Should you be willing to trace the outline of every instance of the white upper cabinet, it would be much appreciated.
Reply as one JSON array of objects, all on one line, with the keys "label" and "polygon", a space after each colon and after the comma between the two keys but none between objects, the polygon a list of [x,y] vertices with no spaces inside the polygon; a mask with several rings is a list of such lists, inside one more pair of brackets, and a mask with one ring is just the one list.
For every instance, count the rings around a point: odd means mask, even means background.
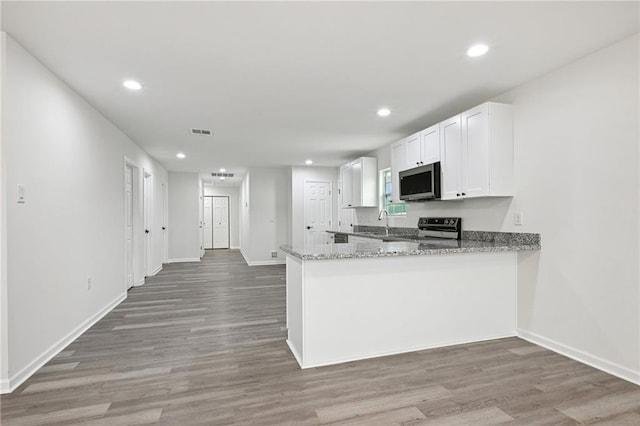
[{"label": "white upper cabinet", "polygon": [[342,208],[347,208],[352,206],[352,180],[351,163],[344,165],[340,167],[340,179],[341,205]]},{"label": "white upper cabinet", "polygon": [[440,123],[441,141],[442,191],[442,199],[459,199],[492,196],[513,196],[513,137],[512,110],[510,105],[489,102],[464,112],[460,115]]},{"label": "white upper cabinet", "polygon": [[342,206],[344,208],[367,207],[377,207],[378,201],[377,186],[377,159],[374,157],[362,157],[340,167]]},{"label": "white upper cabinet", "polygon": [[420,132],[418,132],[404,139],[406,146],[406,169],[417,167],[421,165],[421,145]]},{"label": "white upper cabinet", "polygon": [[462,179],[461,130],[461,125],[460,114],[439,124],[440,131],[441,175],[441,199],[459,199],[461,196]]},{"label": "white upper cabinet", "polygon": [[425,165],[434,163],[440,161],[440,126],[437,124],[420,132],[420,145],[421,149],[420,151],[421,165]]}]

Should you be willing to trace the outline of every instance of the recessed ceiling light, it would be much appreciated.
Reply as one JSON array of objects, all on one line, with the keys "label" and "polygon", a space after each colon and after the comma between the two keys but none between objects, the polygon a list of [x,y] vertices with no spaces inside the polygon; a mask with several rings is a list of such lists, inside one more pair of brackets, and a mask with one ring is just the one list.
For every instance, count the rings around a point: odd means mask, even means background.
[{"label": "recessed ceiling light", "polygon": [[476,57],[481,56],[487,53],[489,49],[487,45],[482,44],[478,44],[471,47],[467,50],[467,55],[471,57]]},{"label": "recessed ceiling light", "polygon": [[382,108],[377,111],[377,115],[383,117],[389,116],[391,112],[388,108]]},{"label": "recessed ceiling light", "polygon": [[220,171],[222,173],[226,172],[226,169],[224,168],[220,168],[219,172]]},{"label": "recessed ceiling light", "polygon": [[305,161],[306,166],[307,165],[309,165],[313,164],[313,161],[309,159]]},{"label": "recessed ceiling light", "polygon": [[176,156],[176,157],[180,159],[184,159],[186,156],[185,154],[180,152],[181,153],[177,153]]},{"label": "recessed ceiling light", "polygon": [[140,90],[142,87],[142,85],[138,82],[134,80],[127,80],[123,82],[123,86],[131,90]]}]

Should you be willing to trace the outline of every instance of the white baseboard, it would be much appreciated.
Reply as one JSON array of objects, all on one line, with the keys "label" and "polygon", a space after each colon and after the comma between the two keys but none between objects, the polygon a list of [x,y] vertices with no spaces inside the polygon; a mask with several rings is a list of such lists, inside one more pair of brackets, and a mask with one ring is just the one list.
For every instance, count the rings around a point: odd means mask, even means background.
[{"label": "white baseboard", "polygon": [[301,357],[293,349],[292,345],[288,344],[302,369],[314,368],[362,360],[389,356],[420,351],[459,345],[482,342],[513,337],[517,336],[514,331],[509,333],[492,335],[438,342],[433,344],[419,346],[400,349],[388,352],[381,352],[364,356],[354,356],[335,359],[329,361],[316,363],[310,363],[304,366],[300,361]]},{"label": "white baseboard", "polygon": [[159,266],[152,272],[151,276],[154,276],[160,272],[163,268],[163,266],[161,265]]},{"label": "white baseboard", "polygon": [[541,336],[531,332],[518,328],[517,333],[518,337],[555,352],[592,367],[621,378],[635,384],[640,385],[640,371],[635,371],[623,366],[606,360],[583,351]]},{"label": "white baseboard", "polygon": [[177,258],[173,259],[168,259],[167,263],[175,263],[194,262],[199,262],[202,260],[199,258]]},{"label": "white baseboard", "polygon": [[286,262],[283,258],[282,260],[278,259],[279,260],[265,261],[251,261],[246,263],[250,266],[256,266],[275,265],[282,265],[286,263]]},{"label": "white baseboard", "polygon": [[133,284],[133,287],[138,287],[143,285],[144,283],[145,285],[145,277],[141,278],[138,282]]},{"label": "white baseboard", "polygon": [[108,304],[61,339],[19,371],[7,380],[0,381],[0,393],[11,393],[38,370],[97,322],[125,299],[127,295],[125,292]]},{"label": "white baseboard", "polygon": [[286,342],[291,352],[298,363],[299,366],[302,366],[303,364],[301,356],[299,354],[292,344],[288,338],[286,341]]},{"label": "white baseboard", "polygon": [[239,246],[235,247],[236,246],[233,246],[229,248],[232,250],[239,250],[240,248]]},{"label": "white baseboard", "polygon": [[277,259],[265,261],[250,261],[244,252],[240,247],[240,251],[244,259],[248,266],[256,266],[275,265],[286,264],[286,259]]}]

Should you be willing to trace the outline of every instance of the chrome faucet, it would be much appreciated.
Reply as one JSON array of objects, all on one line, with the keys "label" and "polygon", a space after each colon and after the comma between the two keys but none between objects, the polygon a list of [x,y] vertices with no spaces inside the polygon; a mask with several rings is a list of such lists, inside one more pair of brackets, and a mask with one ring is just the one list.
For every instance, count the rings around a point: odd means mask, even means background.
[{"label": "chrome faucet", "polygon": [[386,219],[385,234],[387,236],[389,236],[389,215],[387,210],[386,209],[382,209],[379,214],[378,219],[380,222],[382,219],[383,214],[386,215]]}]

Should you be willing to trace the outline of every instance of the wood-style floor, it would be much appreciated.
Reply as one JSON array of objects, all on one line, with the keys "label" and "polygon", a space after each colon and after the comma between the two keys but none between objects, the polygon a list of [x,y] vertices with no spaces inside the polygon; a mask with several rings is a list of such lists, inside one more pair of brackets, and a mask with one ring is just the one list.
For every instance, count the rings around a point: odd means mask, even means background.
[{"label": "wood-style floor", "polygon": [[164,270],[141,287],[131,290],[126,300],[15,391],[1,397],[1,425],[126,425],[149,424],[176,425],[288,425],[340,424],[345,425],[484,425],[507,424],[530,425],[571,425],[575,424],[640,425],[640,387],[516,338],[418,352],[301,371],[285,344],[285,271],[283,266],[247,266],[238,251],[213,251],[199,263],[165,265]]}]

